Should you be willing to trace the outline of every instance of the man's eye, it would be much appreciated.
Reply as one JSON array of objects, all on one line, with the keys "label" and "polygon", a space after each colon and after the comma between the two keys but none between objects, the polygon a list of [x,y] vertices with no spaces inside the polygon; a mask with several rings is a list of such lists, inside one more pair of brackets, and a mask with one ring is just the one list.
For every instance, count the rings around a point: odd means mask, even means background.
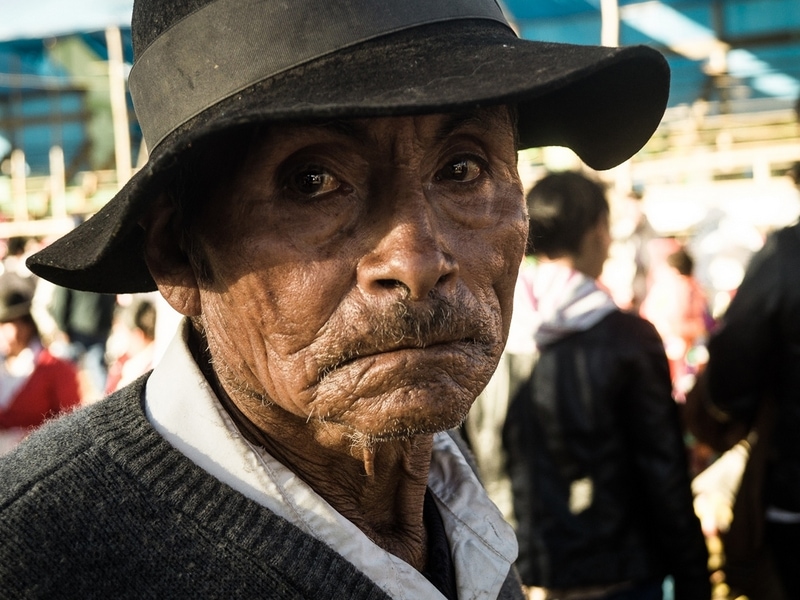
[{"label": "man's eye", "polygon": [[464,157],[455,160],[444,166],[437,174],[437,179],[464,182],[469,182],[478,178],[483,173],[483,167],[479,162],[472,158]]},{"label": "man's eye", "polygon": [[314,197],[333,192],[341,187],[341,182],[333,175],[321,168],[315,167],[310,167],[297,172],[290,178],[289,187],[296,192],[309,197]]}]

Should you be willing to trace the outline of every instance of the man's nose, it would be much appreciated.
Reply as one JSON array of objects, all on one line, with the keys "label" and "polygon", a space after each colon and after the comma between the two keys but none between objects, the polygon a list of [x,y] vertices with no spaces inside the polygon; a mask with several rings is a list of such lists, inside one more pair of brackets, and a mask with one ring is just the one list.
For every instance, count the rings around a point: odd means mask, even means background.
[{"label": "man's nose", "polygon": [[458,268],[457,262],[447,246],[437,218],[422,193],[396,205],[391,213],[382,219],[374,248],[360,260],[358,271],[358,285],[364,292],[375,295],[396,294],[398,289],[408,294],[410,300],[423,300],[434,288],[443,293],[448,286],[455,285]]}]

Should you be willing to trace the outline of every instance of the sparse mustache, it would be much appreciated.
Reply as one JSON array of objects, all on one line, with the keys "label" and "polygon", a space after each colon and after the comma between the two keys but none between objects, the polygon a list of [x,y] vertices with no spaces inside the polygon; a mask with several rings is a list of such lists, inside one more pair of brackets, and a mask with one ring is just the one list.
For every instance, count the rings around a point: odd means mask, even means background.
[{"label": "sparse mustache", "polygon": [[322,380],[333,371],[354,359],[400,348],[423,348],[442,342],[462,341],[482,345],[493,344],[496,340],[490,333],[492,329],[491,322],[481,309],[457,305],[447,298],[434,292],[424,304],[403,298],[396,301],[382,312],[364,312],[360,317],[349,322],[358,325],[358,332],[351,326],[347,328],[353,335],[343,335],[339,347],[330,349],[318,358],[321,366],[318,370],[318,380]]}]

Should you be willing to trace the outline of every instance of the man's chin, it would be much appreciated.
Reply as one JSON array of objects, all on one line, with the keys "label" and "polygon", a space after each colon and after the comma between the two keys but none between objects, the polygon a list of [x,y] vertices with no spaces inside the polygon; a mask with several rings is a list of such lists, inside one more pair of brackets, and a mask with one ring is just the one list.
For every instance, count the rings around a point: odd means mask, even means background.
[{"label": "man's chin", "polygon": [[354,433],[349,436],[354,443],[363,446],[372,446],[381,443],[410,441],[419,436],[426,436],[459,427],[465,419],[471,403],[465,403],[465,406],[453,406],[449,410],[438,412],[410,411],[406,414],[389,417],[378,427],[359,424],[351,429]]}]

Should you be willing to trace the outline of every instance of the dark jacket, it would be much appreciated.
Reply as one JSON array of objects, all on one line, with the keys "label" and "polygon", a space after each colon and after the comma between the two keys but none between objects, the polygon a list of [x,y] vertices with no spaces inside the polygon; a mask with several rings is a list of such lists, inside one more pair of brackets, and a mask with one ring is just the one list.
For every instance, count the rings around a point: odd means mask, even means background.
[{"label": "dark jacket", "polygon": [[741,422],[752,423],[761,400],[767,395],[774,398],[776,407],[774,431],[772,435],[773,457],[767,472],[765,502],[792,512],[800,512],[800,224],[777,231],[768,238],[763,248],[752,258],[742,282],[719,326],[709,341],[708,390],[714,404]]},{"label": "dark jacket", "polygon": [[652,325],[639,317],[616,310],[588,330],[568,336],[540,350],[540,358],[528,382],[512,400],[504,430],[504,444],[508,453],[520,542],[518,566],[524,584],[553,588],[566,588],[659,580],[669,573],[675,577],[676,598],[710,598],[706,546],[692,502],[686,454],[676,406],[672,399],[668,366],[661,340]]},{"label": "dark jacket", "polygon": [[111,331],[116,300],[116,295],[104,294],[75,290],[57,286],[54,290],[50,308],[50,312],[60,330],[68,335],[71,341],[79,341],[84,344],[105,343]]}]

